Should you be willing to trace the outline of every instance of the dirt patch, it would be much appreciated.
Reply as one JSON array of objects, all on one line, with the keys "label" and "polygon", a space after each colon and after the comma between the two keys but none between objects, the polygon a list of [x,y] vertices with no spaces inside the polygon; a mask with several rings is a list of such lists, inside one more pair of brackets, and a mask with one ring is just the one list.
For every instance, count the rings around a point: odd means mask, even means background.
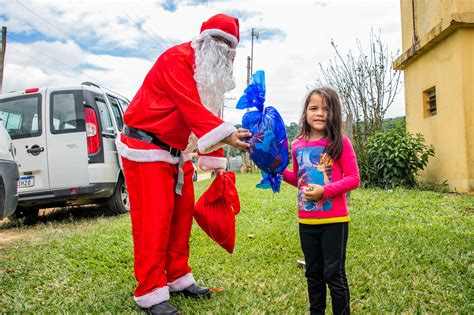
[{"label": "dirt patch", "polygon": [[[31,228],[26,228],[17,230],[15,227],[15,223],[13,223],[7,218],[0,221],[0,249],[6,246],[7,244],[17,240],[24,239],[32,239],[38,236],[42,231],[37,229]],[[46,213],[50,213],[54,211],[54,208],[50,209],[44,209],[39,212],[40,216]],[[14,229],[10,229],[11,226]]]},{"label": "dirt patch", "polygon": [[22,218],[20,222],[12,222],[7,218],[0,221],[0,249],[14,242],[24,240],[40,240],[53,230],[57,228],[68,228],[68,225],[74,223],[75,227],[78,222],[85,222],[96,219],[99,217],[107,216],[106,209],[100,205],[86,205],[88,206],[55,208],[41,209],[38,217],[26,221]]},{"label": "dirt patch", "polygon": [[[9,243],[20,239],[26,239],[26,238],[30,239],[35,237],[38,233],[38,231],[28,230],[14,232],[10,231],[4,231],[0,230],[0,249],[4,247]],[[1,223],[6,220],[1,220],[0,225]]]}]

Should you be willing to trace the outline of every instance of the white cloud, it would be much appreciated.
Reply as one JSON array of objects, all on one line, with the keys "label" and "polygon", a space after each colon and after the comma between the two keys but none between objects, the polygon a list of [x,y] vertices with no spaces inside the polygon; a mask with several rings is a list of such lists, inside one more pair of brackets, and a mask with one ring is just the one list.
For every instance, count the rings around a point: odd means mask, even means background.
[{"label": "white cloud", "polygon": [[[204,5],[189,6],[184,3],[179,4],[174,12],[166,11],[155,1],[91,1],[18,0],[30,10],[14,1],[0,0],[2,11],[0,20],[17,39],[22,33],[31,35],[41,31],[52,39],[48,41],[38,41],[23,45],[12,40],[8,42],[4,84],[4,91],[47,85],[77,84],[83,81],[95,81],[104,84],[131,99],[158,55],[159,46],[168,47],[172,44],[190,40],[198,35],[201,23],[215,13],[232,11],[248,13],[248,17],[240,20],[241,32],[249,32],[252,27],[259,29],[279,29],[286,34],[286,38],[254,42],[254,70],[265,69],[267,88],[267,105],[275,106],[279,110],[287,124],[298,121],[307,87],[318,77],[318,63],[325,63],[335,55],[330,42],[332,38],[343,52],[356,49],[356,38],[366,43],[371,29],[381,30],[383,39],[392,51],[401,48],[400,8],[398,0],[334,1],[247,1],[210,2]],[[246,71],[247,57],[250,53],[250,44],[247,40],[239,46],[234,66],[237,88],[228,95],[236,99],[227,101],[227,106],[234,107],[246,86]],[[147,55],[155,55],[148,60],[135,57],[115,57],[108,54],[115,49],[132,49]],[[403,94],[400,93],[388,116],[392,117],[404,115]],[[231,108],[225,108],[225,119],[234,123],[239,123],[244,112]],[[158,37],[166,40],[161,44],[157,45]],[[249,34],[241,33],[241,37],[249,38]],[[100,54],[91,53],[98,50],[106,51]],[[83,68],[86,64],[92,66]]]}]

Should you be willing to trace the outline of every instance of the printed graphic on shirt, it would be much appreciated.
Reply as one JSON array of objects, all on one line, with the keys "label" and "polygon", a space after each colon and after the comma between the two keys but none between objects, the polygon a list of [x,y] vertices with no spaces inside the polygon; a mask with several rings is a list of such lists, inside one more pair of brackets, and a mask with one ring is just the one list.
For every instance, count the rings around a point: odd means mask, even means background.
[{"label": "printed graphic on shirt", "polygon": [[310,184],[317,184],[323,186],[332,181],[332,176],[333,162],[329,155],[325,153],[323,153],[324,147],[309,147],[297,149],[295,153],[298,165],[298,209],[305,211],[326,211],[332,209],[332,199],[330,198],[324,201],[309,201],[305,199],[303,191]]}]

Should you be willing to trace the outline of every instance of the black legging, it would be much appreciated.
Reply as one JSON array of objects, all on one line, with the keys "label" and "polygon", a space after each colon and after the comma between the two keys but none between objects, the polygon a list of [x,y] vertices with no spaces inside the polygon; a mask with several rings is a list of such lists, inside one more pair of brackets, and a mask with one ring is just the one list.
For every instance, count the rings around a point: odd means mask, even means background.
[{"label": "black legging", "polygon": [[324,314],[326,306],[326,283],[329,287],[332,300],[333,314],[350,314],[350,297],[348,284],[345,272],[345,263],[346,249],[348,234],[348,222],[338,223],[315,225],[299,224],[301,245],[305,257],[306,267],[305,275],[307,279],[311,314]]}]

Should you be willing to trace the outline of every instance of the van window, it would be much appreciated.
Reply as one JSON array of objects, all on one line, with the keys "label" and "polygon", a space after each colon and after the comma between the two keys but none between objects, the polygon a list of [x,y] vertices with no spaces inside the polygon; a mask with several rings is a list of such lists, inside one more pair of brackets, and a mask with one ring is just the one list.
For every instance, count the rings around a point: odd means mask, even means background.
[{"label": "van window", "polygon": [[12,139],[33,137],[41,135],[41,94],[36,94],[32,95],[19,96],[10,98],[0,99],[0,121],[5,127],[9,133]]},{"label": "van window", "polygon": [[116,121],[118,129],[121,131],[123,127],[123,119],[120,110],[119,100],[116,98],[108,94],[107,96],[111,104],[112,109],[114,117]]},{"label": "van window", "polygon": [[18,129],[22,128],[21,127],[22,115],[18,113],[6,112],[1,111],[3,112],[0,112],[0,118],[3,122],[4,126],[7,130]]},{"label": "van window", "polygon": [[126,110],[129,105],[129,102],[117,97],[113,96],[109,94],[106,95],[111,103],[115,101],[115,103],[116,103],[120,106],[122,114],[123,112],[124,114]]},{"label": "van window", "polygon": [[84,112],[81,93],[77,91],[62,91],[51,93],[51,106],[50,110],[51,114],[50,125],[51,133],[56,134],[79,132],[85,131]]},{"label": "van window", "polygon": [[119,99],[119,102],[122,108],[123,113],[125,113],[126,110],[129,105],[129,102]]},{"label": "van window", "polygon": [[111,117],[106,104],[104,100],[97,98],[96,99],[96,103],[98,107],[99,110],[102,127],[104,132],[109,133],[114,133],[114,129]]}]

